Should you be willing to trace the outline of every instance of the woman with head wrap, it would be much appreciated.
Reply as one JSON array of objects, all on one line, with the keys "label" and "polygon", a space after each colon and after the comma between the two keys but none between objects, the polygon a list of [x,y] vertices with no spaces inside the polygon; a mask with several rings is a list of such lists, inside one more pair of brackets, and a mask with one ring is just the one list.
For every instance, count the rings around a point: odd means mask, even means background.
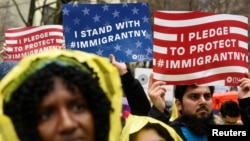
[{"label": "woman with head wrap", "polygon": [[117,141],[120,134],[121,124],[120,116],[121,110],[122,90],[119,73],[116,68],[111,65],[109,60],[93,54],[86,53],[79,51],[60,50],[52,51],[29,56],[21,60],[2,80],[0,86],[0,90],[2,101],[3,110],[2,112],[10,117],[12,121],[18,136],[21,141],[67,141],[71,140],[98,141]]}]

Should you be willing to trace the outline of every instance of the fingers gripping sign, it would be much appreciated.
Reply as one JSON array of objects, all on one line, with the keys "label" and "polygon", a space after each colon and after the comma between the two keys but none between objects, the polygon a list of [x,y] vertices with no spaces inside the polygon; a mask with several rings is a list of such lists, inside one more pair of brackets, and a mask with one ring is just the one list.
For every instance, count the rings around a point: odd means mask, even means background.
[{"label": "fingers gripping sign", "polygon": [[166,88],[163,86],[167,84],[163,81],[153,81],[153,73],[151,73],[149,78],[148,93],[149,96],[154,106],[159,110],[163,112],[164,112],[165,106],[166,106],[165,99]]},{"label": "fingers gripping sign", "polygon": [[116,58],[114,54],[110,54],[109,57],[111,64],[115,66],[117,69],[118,67],[119,73],[120,75],[124,75],[128,70],[127,71],[127,67],[125,63],[121,63],[116,61]]},{"label": "fingers gripping sign", "polygon": [[238,98],[240,99],[249,98],[250,96],[250,73],[246,73],[246,78],[243,78],[239,80],[239,86],[240,88],[238,92]]}]

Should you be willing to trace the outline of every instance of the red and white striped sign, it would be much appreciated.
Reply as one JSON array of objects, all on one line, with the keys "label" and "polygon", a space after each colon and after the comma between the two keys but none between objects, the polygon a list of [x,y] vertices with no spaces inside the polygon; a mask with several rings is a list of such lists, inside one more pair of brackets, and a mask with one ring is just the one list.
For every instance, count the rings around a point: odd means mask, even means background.
[{"label": "red and white striped sign", "polygon": [[168,84],[179,85],[193,84],[202,85],[220,85],[233,86],[237,85],[237,80],[243,77],[245,72],[248,72],[248,18],[244,16],[228,14],[219,14],[202,12],[182,11],[156,11],[154,14],[154,36],[153,59],[153,65],[154,79],[166,81]]},{"label": "red and white striped sign", "polygon": [[61,49],[64,42],[63,33],[63,29],[62,25],[44,25],[42,26],[33,26],[27,27],[13,28],[5,30],[5,41],[7,48],[7,50],[9,53],[8,57],[5,57],[4,60],[19,60],[26,56],[27,56],[41,52],[47,51],[53,49]]}]

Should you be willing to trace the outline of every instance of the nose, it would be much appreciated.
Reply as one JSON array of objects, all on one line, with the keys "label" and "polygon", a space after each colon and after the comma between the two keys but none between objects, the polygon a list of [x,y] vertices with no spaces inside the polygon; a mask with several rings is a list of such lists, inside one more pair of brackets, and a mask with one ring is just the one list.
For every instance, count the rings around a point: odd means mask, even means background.
[{"label": "nose", "polygon": [[58,128],[60,133],[63,134],[69,133],[73,132],[76,128],[77,127],[77,123],[75,119],[74,118],[73,112],[72,114],[70,111],[69,111],[65,109],[64,109],[60,111],[58,119]]},{"label": "nose", "polygon": [[207,101],[205,97],[204,96],[200,96],[200,103],[203,104]]}]

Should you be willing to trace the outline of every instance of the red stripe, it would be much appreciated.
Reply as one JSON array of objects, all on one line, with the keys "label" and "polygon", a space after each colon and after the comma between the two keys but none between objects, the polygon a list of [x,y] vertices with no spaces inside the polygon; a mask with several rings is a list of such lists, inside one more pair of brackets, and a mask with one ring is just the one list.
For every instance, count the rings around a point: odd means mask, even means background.
[{"label": "red stripe", "polygon": [[[233,80],[232,83],[226,83],[225,87],[226,86],[238,86],[237,80],[241,78],[244,78],[245,77],[244,74],[240,73],[224,73],[222,74],[218,74],[210,76],[204,76],[200,78],[196,79],[181,81],[164,81],[169,85],[188,85],[195,84],[200,85],[215,81],[219,80],[223,80],[227,81],[226,80],[229,76],[233,78],[234,78],[234,82]],[[153,82],[154,81],[158,81],[158,80],[154,78]]]},{"label": "red stripe", "polygon": [[[4,33],[12,33],[12,35],[8,36],[5,37],[6,41],[6,43],[11,40],[16,40],[17,42],[17,44],[6,44],[7,47],[10,47],[14,49],[12,50],[14,51],[10,52],[10,58],[4,58],[4,60],[20,60],[20,58],[14,58],[14,56],[23,54],[24,55],[30,55],[29,53],[33,52],[32,54],[45,51],[44,48],[51,47],[51,46],[55,47],[61,47],[62,45],[62,43],[57,43],[56,40],[58,39],[63,40],[63,29],[60,29],[52,26],[48,26],[48,27],[44,29],[39,29],[42,27],[26,27],[14,29],[9,29]],[[34,30],[34,28],[38,28],[36,30],[31,33],[24,35],[17,35],[21,32],[22,32],[30,30]],[[51,32],[59,32],[59,35],[50,35]],[[43,42],[45,41],[50,41],[48,42]],[[17,49],[18,47],[19,49],[19,50]],[[33,46],[36,45],[38,46]],[[25,43],[24,41],[25,39]],[[20,48],[21,46],[21,50]]]},{"label": "red stripe", "polygon": [[188,12],[188,13],[184,11],[182,12],[184,13],[177,12],[179,13],[166,13],[159,11],[155,11],[154,13],[154,17],[157,18],[169,20],[181,20],[179,19],[184,20],[189,19],[198,18],[206,16],[210,16],[215,15],[214,13],[204,12]]}]

